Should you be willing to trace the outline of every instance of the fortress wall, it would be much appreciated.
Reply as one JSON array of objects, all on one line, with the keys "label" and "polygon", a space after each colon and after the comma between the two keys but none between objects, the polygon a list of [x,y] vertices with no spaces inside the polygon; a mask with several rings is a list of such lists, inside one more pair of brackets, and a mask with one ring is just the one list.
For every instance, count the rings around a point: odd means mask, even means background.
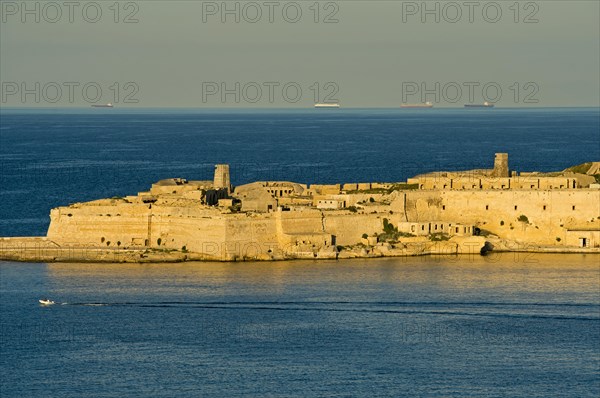
[{"label": "fortress wall", "polygon": [[[151,210],[147,204],[123,204],[108,206],[61,207],[51,211],[51,222],[48,232],[48,238],[62,245],[100,247],[148,247],[181,250],[184,245],[188,251],[214,253],[214,242],[221,243],[225,241],[225,225],[218,212],[197,208],[154,206]],[[160,238],[160,247],[157,243]],[[121,242],[120,246],[116,242]]]},{"label": "fortress wall", "polygon": [[[417,222],[422,222],[434,220],[446,221],[440,217],[441,203],[440,191],[406,191],[391,203],[391,209],[394,213],[394,218],[402,216],[402,221]],[[450,220],[454,222],[455,220]]]},{"label": "fortress wall", "polygon": [[[410,221],[435,220],[473,224],[479,223],[480,227],[506,238],[539,244],[565,244],[565,231],[562,226],[583,224],[592,220],[600,226],[600,191],[596,190],[576,190],[524,191],[512,190],[510,191],[447,191],[431,192],[425,195],[421,192],[407,193],[407,214]],[[529,224],[516,221],[520,215],[524,215],[529,219]],[[557,237],[561,238],[561,243],[556,240]],[[503,220],[505,225],[500,225]]]},{"label": "fortress wall", "polygon": [[337,214],[333,213],[325,213],[325,231],[336,236],[336,245],[351,245],[360,243],[364,233],[370,235],[383,232],[383,220],[384,216],[380,214],[358,214],[354,213],[346,214]]},{"label": "fortress wall", "polygon": [[[311,210],[310,211],[288,212],[278,212],[262,214],[257,216],[236,215],[227,219],[226,248],[224,255],[230,258],[267,258],[273,255],[279,255],[301,251],[317,249],[330,244],[330,239],[323,230],[323,217],[321,211]],[[305,244],[301,245],[303,240]]]},{"label": "fortress wall", "polygon": [[[184,247],[190,252],[206,254],[220,260],[226,237],[226,224],[224,219],[219,217],[190,217],[172,216],[162,213],[162,214],[153,214],[151,226],[151,247],[180,250]],[[158,239],[160,238],[161,245],[158,247]]]},{"label": "fortress wall", "polygon": [[225,223],[226,229],[225,234],[226,238],[220,249],[223,257],[229,259],[249,257],[250,258],[269,255],[269,249],[274,254],[280,246],[280,242],[276,218],[273,213],[269,213],[256,217],[248,217],[244,214],[232,217],[228,217]]},{"label": "fortress wall", "polygon": [[589,185],[595,181],[594,177],[583,175],[576,175],[572,177],[567,177],[563,176],[555,177],[532,175],[526,175],[511,177],[490,177],[473,174],[465,176],[429,176],[408,179],[408,183],[412,183],[419,184],[420,189],[431,190],[431,189],[458,190],[464,190],[477,189],[490,190],[494,189],[501,190],[512,189],[535,190],[558,189],[568,189],[589,187]]},{"label": "fortress wall", "polygon": [[447,207],[439,213],[445,217],[460,218],[468,222],[472,222],[483,219],[501,220],[500,216],[506,218],[505,222],[514,221],[521,215],[526,215],[531,223],[548,223],[551,218],[554,223],[562,224],[579,223],[589,221],[600,216],[600,190],[565,190],[561,191],[532,191],[470,192],[441,192],[442,204]]},{"label": "fortress wall", "polygon": [[142,245],[147,234],[147,223],[149,210],[147,205],[120,204],[112,206],[63,207],[51,210],[51,221],[47,236],[52,240],[62,245],[83,245],[93,247],[118,247],[116,242],[121,242],[121,246]]},{"label": "fortress wall", "polygon": [[274,213],[281,224],[281,232],[287,234],[310,233],[315,233],[324,232],[323,220],[323,212],[316,210],[307,210],[309,211],[293,212],[280,212]]}]

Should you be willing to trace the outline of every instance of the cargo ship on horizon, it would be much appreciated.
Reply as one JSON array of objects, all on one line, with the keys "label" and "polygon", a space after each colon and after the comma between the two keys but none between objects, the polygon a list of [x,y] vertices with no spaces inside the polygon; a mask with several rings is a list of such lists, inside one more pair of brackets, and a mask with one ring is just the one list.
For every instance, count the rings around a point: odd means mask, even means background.
[{"label": "cargo ship on horizon", "polygon": [[433,108],[433,103],[431,102],[424,102],[426,103],[410,104],[401,104],[400,107],[403,108]]},{"label": "cargo ship on horizon", "polygon": [[495,105],[486,101],[482,104],[465,104],[464,107],[467,108],[493,108],[494,106]]},{"label": "cargo ship on horizon", "polygon": [[338,103],[317,103],[313,106],[316,108],[340,108],[340,104]]},{"label": "cargo ship on horizon", "polygon": [[106,104],[92,104],[91,107],[98,108],[112,108],[114,107],[112,103],[108,103]]}]

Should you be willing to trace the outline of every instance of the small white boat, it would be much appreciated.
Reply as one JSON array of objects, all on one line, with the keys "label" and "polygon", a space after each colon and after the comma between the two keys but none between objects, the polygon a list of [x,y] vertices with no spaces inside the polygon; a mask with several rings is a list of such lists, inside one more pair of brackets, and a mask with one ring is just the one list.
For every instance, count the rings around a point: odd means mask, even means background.
[{"label": "small white boat", "polygon": [[318,103],[313,106],[316,108],[340,108],[340,104],[338,103]]},{"label": "small white boat", "polygon": [[46,306],[50,305],[54,305],[55,303],[55,302],[49,299],[41,299],[39,300],[38,300],[40,304]]}]

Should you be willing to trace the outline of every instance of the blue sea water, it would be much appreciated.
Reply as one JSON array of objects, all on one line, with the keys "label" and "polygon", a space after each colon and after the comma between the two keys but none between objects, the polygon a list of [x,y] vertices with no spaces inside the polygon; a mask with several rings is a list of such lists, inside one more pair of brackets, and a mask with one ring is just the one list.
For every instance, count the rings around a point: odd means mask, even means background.
[{"label": "blue sea water", "polygon": [[[597,397],[600,393],[600,269],[598,255],[536,255],[520,253],[479,257],[427,257],[313,262],[144,264],[37,264],[0,262],[0,397],[305,397]],[[598,109],[390,110],[237,110],[5,110],[0,111],[0,236],[44,235],[51,207],[145,190],[156,180],[177,176],[192,179],[210,179],[215,163],[230,163],[234,184],[273,179],[323,183],[371,181],[400,181],[424,171],[492,167],[494,152],[509,152],[511,169],[551,171],[600,158],[600,113]],[[36,303],[40,297],[51,297],[58,304],[45,308]]]},{"label": "blue sea water", "polygon": [[[600,301],[598,287],[600,273],[596,260],[584,255],[503,255],[494,257],[448,258],[433,257],[344,261],[305,261],[268,263],[102,264],[32,264],[0,263],[1,320],[0,337],[0,396],[14,397],[400,397],[597,397],[600,392]],[[52,297],[58,304],[45,308],[36,304],[39,297]]]}]

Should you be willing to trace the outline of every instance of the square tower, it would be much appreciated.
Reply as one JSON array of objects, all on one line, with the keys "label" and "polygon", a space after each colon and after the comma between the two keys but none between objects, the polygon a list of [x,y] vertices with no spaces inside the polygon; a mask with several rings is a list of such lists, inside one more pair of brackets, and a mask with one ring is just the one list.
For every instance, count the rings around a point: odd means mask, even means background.
[{"label": "square tower", "polygon": [[493,177],[497,177],[506,178],[510,177],[509,171],[508,160],[508,153],[496,153],[494,161],[494,168],[492,174]]},{"label": "square tower", "polygon": [[231,191],[230,177],[229,164],[216,164],[215,167],[214,177],[213,184],[215,189],[219,189],[226,188],[230,193]]}]

